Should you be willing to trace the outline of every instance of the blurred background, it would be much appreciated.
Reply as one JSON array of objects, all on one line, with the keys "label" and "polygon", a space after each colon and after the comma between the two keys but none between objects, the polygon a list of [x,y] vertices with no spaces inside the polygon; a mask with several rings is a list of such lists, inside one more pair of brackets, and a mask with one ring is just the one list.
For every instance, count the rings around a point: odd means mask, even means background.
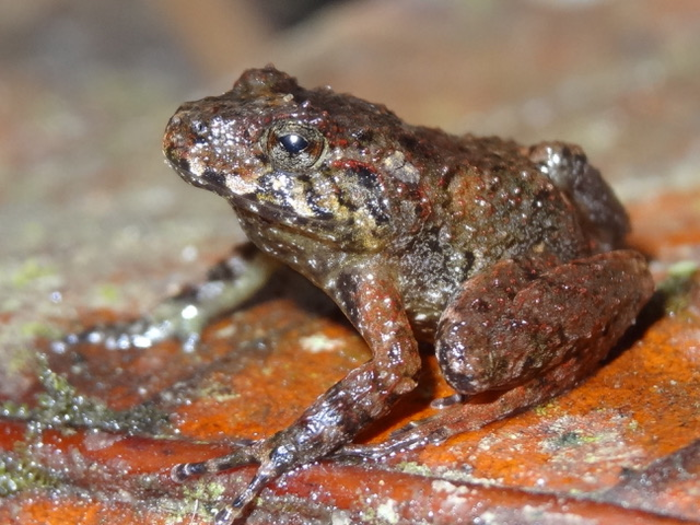
[{"label": "blurred background", "polygon": [[181,101],[226,91],[243,69],[271,63],[297,77],[305,87],[325,85],[385,104],[410,123],[439,126],[456,133],[497,134],[530,143],[545,139],[561,139],[581,144],[626,202],[640,202],[660,193],[700,186],[700,4],[695,0],[489,0],[285,0],[164,0],[111,2],[91,0],[0,0],[0,313],[7,322],[0,335],[5,350],[45,330],[43,319],[73,319],[79,313],[101,306],[138,313],[180,282],[194,280],[205,265],[223,255],[238,235],[235,219],[223,199],[187,186],[163,164],[160,141],[164,125]]}]

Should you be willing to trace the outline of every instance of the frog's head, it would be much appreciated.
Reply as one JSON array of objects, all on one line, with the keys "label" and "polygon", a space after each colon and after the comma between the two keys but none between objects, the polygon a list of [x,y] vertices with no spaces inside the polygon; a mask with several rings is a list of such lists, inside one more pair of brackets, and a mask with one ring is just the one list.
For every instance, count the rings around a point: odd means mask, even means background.
[{"label": "frog's head", "polygon": [[164,151],[169,163],[189,183],[214,191],[227,199],[240,214],[308,237],[335,244],[347,250],[376,251],[397,236],[397,229],[416,223],[421,212],[419,184],[419,173],[397,141],[406,125],[385,108],[347,95],[337,94],[327,88],[308,90],[301,88],[292,77],[270,68],[246,71],[230,91],[222,95],[183,104],[169,122],[165,132]]}]

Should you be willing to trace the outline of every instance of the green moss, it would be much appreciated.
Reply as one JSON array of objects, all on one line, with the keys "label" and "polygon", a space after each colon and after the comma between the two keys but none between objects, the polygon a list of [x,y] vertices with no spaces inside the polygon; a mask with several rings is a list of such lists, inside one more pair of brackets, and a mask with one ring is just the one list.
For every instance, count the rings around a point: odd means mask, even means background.
[{"label": "green moss", "polygon": [[556,400],[551,400],[543,404],[537,406],[533,409],[535,413],[538,417],[542,417],[551,416],[553,411],[558,411],[558,405]]},{"label": "green moss", "polygon": [[211,479],[201,479],[193,485],[183,487],[183,493],[184,497],[193,500],[209,502],[216,502],[220,501],[225,491],[225,486],[221,483]]},{"label": "green moss", "polygon": [[569,431],[561,434],[551,441],[554,447],[557,448],[578,447],[590,443],[595,443],[600,441],[600,437],[589,434],[585,434],[580,431]]},{"label": "green moss", "polygon": [[415,462],[402,462],[396,465],[396,469],[401,472],[414,475],[423,476],[430,476],[434,474],[429,467],[425,465]]},{"label": "green moss", "polygon": [[668,277],[658,285],[658,291],[662,294],[666,313],[674,315],[686,309],[691,299],[693,289],[697,286],[698,264],[693,261],[680,261],[672,266],[669,270]]},{"label": "green moss", "polygon": [[149,405],[140,405],[125,411],[116,411],[109,408],[101,401],[78,393],[74,387],[62,376],[52,371],[43,356],[38,356],[39,380],[45,391],[37,395],[35,407],[31,408],[11,402],[6,402],[0,405],[0,413],[5,417],[27,421],[30,432],[37,433],[48,428],[62,429],[64,430],[77,427],[121,433],[154,435],[160,432],[168,420],[166,415]]},{"label": "green moss", "polygon": [[54,340],[52,339],[57,339],[61,336],[61,332],[58,328],[42,322],[36,321],[32,321],[24,323],[20,327],[20,336],[27,338],[35,338],[39,337]]},{"label": "green moss", "polygon": [[97,290],[97,294],[100,300],[107,304],[117,304],[122,298],[121,289],[117,286],[111,283],[107,283],[100,286]]},{"label": "green moss", "polygon": [[18,445],[13,452],[0,454],[0,497],[6,497],[27,489],[42,488],[52,488],[58,486],[58,481],[49,471],[34,460],[24,445]]},{"label": "green moss", "polygon": [[29,259],[17,270],[11,275],[11,281],[13,285],[20,288],[25,287],[37,280],[48,277],[52,277],[56,275],[56,270],[53,268],[35,259]]},{"label": "green moss", "polygon": [[225,489],[224,485],[215,481],[202,479],[190,486],[183,487],[183,497],[160,507],[166,507],[169,515],[166,521],[168,525],[172,525],[190,521],[194,518],[198,518],[202,521],[207,522],[211,521],[218,510],[217,506],[223,496]]}]

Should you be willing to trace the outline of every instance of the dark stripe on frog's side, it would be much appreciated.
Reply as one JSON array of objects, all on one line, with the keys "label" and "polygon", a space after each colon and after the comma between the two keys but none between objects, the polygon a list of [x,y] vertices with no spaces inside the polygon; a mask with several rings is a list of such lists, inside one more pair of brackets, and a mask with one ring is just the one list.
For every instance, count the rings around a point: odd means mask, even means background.
[{"label": "dark stripe on frog's side", "polygon": [[357,301],[355,299],[357,295],[358,285],[356,278],[353,274],[343,272],[339,274],[335,281],[333,289],[333,296],[335,300],[352,324],[356,326],[360,318]]},{"label": "dark stripe on frog's side", "polygon": [[[365,209],[375,222],[378,227],[389,223],[391,218],[382,205],[376,198],[379,188],[379,183],[376,175],[370,170],[362,166],[350,166],[343,174],[346,180],[338,180],[339,191],[336,197],[340,206],[348,210],[351,217],[350,221],[351,225],[355,222],[353,216],[357,214],[360,210]],[[367,191],[358,191],[358,189],[363,189]]]}]

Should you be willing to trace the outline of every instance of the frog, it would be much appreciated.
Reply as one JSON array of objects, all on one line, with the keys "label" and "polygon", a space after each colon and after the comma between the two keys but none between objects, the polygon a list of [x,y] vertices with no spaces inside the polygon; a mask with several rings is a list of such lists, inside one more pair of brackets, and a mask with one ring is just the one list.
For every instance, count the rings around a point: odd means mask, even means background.
[{"label": "frog", "polygon": [[[187,289],[138,321],[92,329],[66,338],[60,348],[83,341],[100,342],[112,348],[148,347],[172,336],[181,339],[185,351],[196,351],[202,327],[225,308],[235,307],[257,290],[281,264],[292,268],[330,296],[365,341],[372,356],[321,395],[289,427],[257,441],[241,443],[230,454],[204,461],[174,465],[171,476],[178,481],[253,464],[258,467],[243,491],[217,511],[215,525],[227,525],[244,518],[262,490],[274,480],[302,466],[333,457],[380,458],[393,452],[426,446],[542,403],[569,390],[593,373],[635,320],[655,290],[645,257],[624,243],[631,226],[625,208],[579,146],[555,140],[527,146],[495,136],[454,135],[436,128],[407,124],[385,106],[326,88],[304,89],[295,78],[270,66],[245,71],[228,92],[182,104],[168,122],[162,143],[166,161],[184,181],[222,196],[231,205],[250,242],[213,268],[204,284]],[[398,431],[382,444],[366,445],[352,443],[360,432],[389,413],[394,405],[416,387],[421,369],[421,347],[433,348],[442,374],[456,394],[435,402],[437,414]]]}]

